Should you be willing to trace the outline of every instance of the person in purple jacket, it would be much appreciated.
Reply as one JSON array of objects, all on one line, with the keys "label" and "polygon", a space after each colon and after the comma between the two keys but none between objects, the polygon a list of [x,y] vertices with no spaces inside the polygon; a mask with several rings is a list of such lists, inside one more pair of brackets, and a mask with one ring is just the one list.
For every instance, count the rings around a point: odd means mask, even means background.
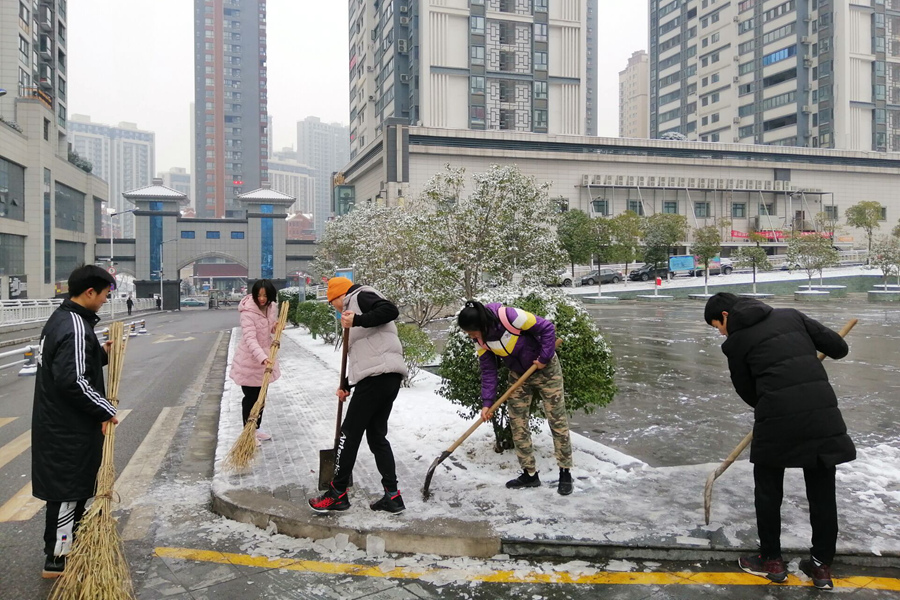
[{"label": "person in purple jacket", "polygon": [[458,325],[477,345],[482,381],[482,418],[486,421],[491,418],[490,408],[497,399],[498,377],[498,356],[509,370],[509,382],[513,383],[534,364],[539,369],[509,397],[507,404],[514,444],[519,463],[523,470],[520,476],[506,483],[506,487],[515,489],[541,486],[534,456],[529,420],[531,401],[535,393],[541,397],[553,437],[556,460],[560,469],[557,492],[562,495],[570,495],[573,489],[571,473],[572,455],[567,414],[565,403],[563,374],[556,352],[556,335],[553,323],[529,312],[495,303],[485,305],[476,301],[468,301],[457,317]]}]

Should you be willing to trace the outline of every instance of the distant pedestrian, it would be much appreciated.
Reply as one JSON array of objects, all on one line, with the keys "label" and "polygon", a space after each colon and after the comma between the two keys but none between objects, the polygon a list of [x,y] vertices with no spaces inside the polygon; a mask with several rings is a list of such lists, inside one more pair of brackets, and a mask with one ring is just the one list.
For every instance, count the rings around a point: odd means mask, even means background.
[{"label": "distant pedestrian", "polygon": [[38,354],[32,421],[32,495],[47,502],[44,541],[45,562],[42,575],[45,579],[62,576],[77,527],[84,513],[87,500],[94,495],[97,475],[102,459],[102,448],[108,422],[117,423],[115,407],[106,399],[103,368],[108,362],[107,352],[110,342],[101,347],[93,328],[100,319],[96,314],[105,302],[115,281],[105,270],[94,265],[83,265],[73,271],[68,279],[69,297],[54,311],[42,330]]},{"label": "distant pedestrian", "polygon": [[161,296],[157,295],[156,298],[156,306],[157,310],[161,310],[162,306],[162,300]]},{"label": "distant pedestrian", "polygon": [[823,364],[816,356],[817,351],[837,360],[848,355],[848,346],[838,333],[794,309],[775,309],[755,299],[741,298],[729,293],[718,293],[709,299],[705,308],[705,321],[727,337],[721,349],[727,357],[732,381],[739,396],[755,410],[750,462],[754,464],[755,502],[760,549],[758,554],[740,558],[739,565],[743,570],[779,583],[786,581],[787,573],[780,542],[784,470],[788,468],[803,468],[812,529],[812,545],[809,558],[800,561],[799,568],[810,577],[818,589],[833,589],[830,567],[835,555],[838,526],[836,499],[836,465],[854,460],[856,453]]},{"label": "distant pedestrian", "polygon": [[570,469],[573,463],[568,421],[564,395],[564,382],[561,366],[555,351],[556,345],[555,325],[548,320],[518,308],[506,307],[498,303],[485,304],[475,301],[468,301],[458,315],[458,326],[477,343],[482,382],[481,395],[483,403],[482,418],[487,421],[490,408],[497,399],[498,383],[498,356],[509,370],[509,382],[513,383],[534,364],[539,369],[507,399],[507,406],[517,458],[523,471],[519,477],[506,483],[506,487],[515,489],[541,486],[534,456],[529,422],[532,397],[536,393],[541,397],[553,438],[555,455],[559,469],[558,494],[569,495],[573,489]]},{"label": "distant pedestrian", "polygon": [[131,316],[134,304],[134,303],[130,294],[127,298],[126,303],[127,308],[128,312],[128,316]]},{"label": "distant pedestrian", "polygon": [[395,321],[399,314],[397,307],[372,287],[355,284],[345,277],[334,277],[328,280],[327,299],[334,309],[341,312],[341,325],[349,330],[347,377],[335,393],[341,402],[346,401],[353,387],[353,395],[341,428],[335,460],[334,478],[323,495],[308,501],[311,508],[318,512],[339,511],[347,510],[350,506],[347,490],[364,432],[380,474],[384,492],[383,497],[369,505],[372,510],[398,513],[406,509],[398,487],[394,457],[390,443],[387,439],[388,421],[402,382],[408,373]]},{"label": "distant pedestrian", "polygon": [[[246,424],[260,393],[266,368],[269,364],[269,355],[273,340],[273,335],[278,319],[277,293],[272,282],[266,278],[255,281],[250,294],[245,296],[239,303],[239,310],[241,330],[241,339],[235,352],[230,376],[243,390],[242,410],[243,423]],[[272,436],[259,429],[263,418],[260,412],[256,424],[257,429],[256,436],[258,441],[270,441]],[[271,383],[280,378],[280,370],[276,359],[269,381]]]}]

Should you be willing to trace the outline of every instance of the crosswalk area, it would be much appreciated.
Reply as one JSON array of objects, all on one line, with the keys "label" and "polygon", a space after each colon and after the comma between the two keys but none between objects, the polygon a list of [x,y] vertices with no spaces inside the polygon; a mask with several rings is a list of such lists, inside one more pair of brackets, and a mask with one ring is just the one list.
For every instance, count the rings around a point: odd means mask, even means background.
[{"label": "crosswalk area", "polygon": [[[30,480],[16,492],[14,486],[10,489],[3,489],[0,493],[0,522],[28,521],[36,515],[44,506],[44,502],[32,496],[32,484]],[[0,447],[0,472],[16,459],[28,455],[31,447],[31,430],[29,429],[11,440]],[[4,439],[3,430],[6,426],[15,424],[19,419],[29,419],[26,417],[0,417],[0,439]],[[117,417],[120,425],[127,417],[131,413],[131,409],[119,410]],[[30,476],[30,461],[26,467],[26,472],[13,474],[20,476]]]}]

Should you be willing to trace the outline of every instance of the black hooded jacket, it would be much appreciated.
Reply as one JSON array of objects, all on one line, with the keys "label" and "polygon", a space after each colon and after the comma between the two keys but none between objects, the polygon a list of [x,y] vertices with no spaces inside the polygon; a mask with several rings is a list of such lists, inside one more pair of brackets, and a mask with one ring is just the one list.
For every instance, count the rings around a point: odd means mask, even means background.
[{"label": "black hooded jacket", "polygon": [[38,356],[33,409],[32,442],[33,495],[47,501],[73,501],[92,497],[95,493],[96,479],[102,456],[103,436],[100,424],[116,415],[116,410],[106,398],[103,370],[108,358],[93,329],[99,319],[95,313],[68,299],[48,319],[42,331]]},{"label": "black hooded jacket", "polygon": [[830,466],[854,460],[856,456],[855,446],[849,436],[825,369],[816,352],[820,351],[830,358],[839,359],[847,355],[849,347],[839,334],[794,309],[775,309],[755,299],[740,299],[727,316],[728,338],[721,347],[728,360],[732,381],[737,392],[745,402],[754,408],[755,419],[750,461],[756,464],[773,467],[803,467]]}]

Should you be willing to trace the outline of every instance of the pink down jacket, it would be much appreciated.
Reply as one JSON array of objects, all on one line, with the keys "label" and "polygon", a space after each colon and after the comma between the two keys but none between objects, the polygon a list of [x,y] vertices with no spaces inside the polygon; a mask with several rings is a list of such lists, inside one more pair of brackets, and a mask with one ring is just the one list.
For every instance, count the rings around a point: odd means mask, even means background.
[{"label": "pink down jacket", "polygon": [[[239,386],[258,387],[262,385],[265,369],[264,363],[268,357],[274,336],[272,332],[278,317],[278,302],[269,303],[266,315],[259,308],[251,295],[247,295],[240,301],[239,308],[241,331],[241,339],[234,355],[230,376]],[[277,359],[269,383],[276,380],[281,376]]]}]

